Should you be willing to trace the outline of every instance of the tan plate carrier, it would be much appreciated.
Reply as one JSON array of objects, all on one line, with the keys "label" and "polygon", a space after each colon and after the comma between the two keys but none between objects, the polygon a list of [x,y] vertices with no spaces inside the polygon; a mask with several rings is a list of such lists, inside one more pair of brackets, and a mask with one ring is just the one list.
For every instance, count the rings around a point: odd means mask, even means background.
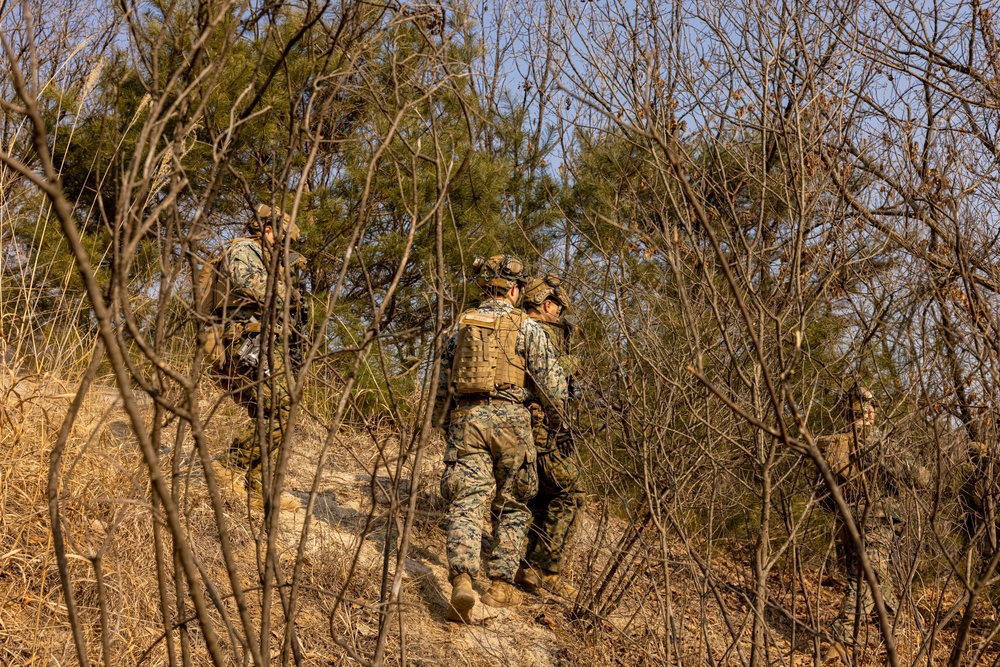
[{"label": "tan plate carrier", "polygon": [[516,353],[517,336],[527,315],[517,310],[507,313],[490,313],[472,309],[460,315],[458,340],[451,375],[455,393],[459,395],[488,394],[514,387],[524,387],[526,380],[525,359]]}]

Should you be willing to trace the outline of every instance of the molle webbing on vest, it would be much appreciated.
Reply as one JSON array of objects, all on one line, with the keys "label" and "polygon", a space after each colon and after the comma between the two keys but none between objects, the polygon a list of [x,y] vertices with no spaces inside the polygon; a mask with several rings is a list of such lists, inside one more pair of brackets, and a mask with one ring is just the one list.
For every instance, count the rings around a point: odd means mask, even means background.
[{"label": "molle webbing on vest", "polygon": [[456,395],[491,393],[494,388],[495,366],[495,350],[494,335],[496,315],[474,311],[467,311],[460,316],[458,339],[452,369],[452,381]]},{"label": "molle webbing on vest", "polygon": [[488,394],[502,389],[525,386],[525,363],[516,353],[516,341],[524,316],[519,312],[508,314],[482,312],[470,309],[461,315],[459,321],[459,332],[451,375],[455,393],[459,395],[476,394]]},{"label": "molle webbing on vest", "polygon": [[506,389],[512,387],[525,387],[526,373],[525,359],[516,353],[516,341],[522,325],[527,316],[521,311],[515,310],[510,313],[499,317],[497,324],[497,347],[495,381],[495,385],[498,390]]}]

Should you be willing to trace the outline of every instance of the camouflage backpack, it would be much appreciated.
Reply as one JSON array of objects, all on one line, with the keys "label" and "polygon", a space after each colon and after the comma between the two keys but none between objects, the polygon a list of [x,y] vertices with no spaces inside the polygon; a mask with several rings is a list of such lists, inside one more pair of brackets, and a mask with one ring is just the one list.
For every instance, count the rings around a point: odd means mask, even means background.
[{"label": "camouflage backpack", "polygon": [[257,242],[254,238],[243,237],[235,239],[225,244],[221,245],[205,258],[198,273],[194,286],[194,306],[199,318],[206,322],[207,332],[204,348],[206,363],[220,369],[224,360],[224,348],[222,341],[225,307],[238,306],[229,287],[229,273],[225,264],[225,258],[229,249],[237,243],[248,241]]}]

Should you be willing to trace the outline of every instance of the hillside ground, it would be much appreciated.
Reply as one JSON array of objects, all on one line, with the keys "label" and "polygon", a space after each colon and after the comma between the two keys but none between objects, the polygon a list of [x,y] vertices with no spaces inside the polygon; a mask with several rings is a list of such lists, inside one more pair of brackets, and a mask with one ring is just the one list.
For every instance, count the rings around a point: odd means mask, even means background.
[{"label": "hillside ground", "polygon": [[[683,542],[670,543],[668,564],[631,565],[632,578],[612,613],[596,619],[569,601],[548,595],[530,596],[523,606],[501,610],[477,605],[471,626],[446,621],[448,586],[443,517],[447,508],[437,490],[443,442],[434,441],[418,477],[417,513],[402,580],[401,601],[385,646],[388,664],[433,664],[546,666],[662,664],[703,665],[744,665],[749,654],[748,553],[718,552],[708,564],[690,556]],[[399,443],[375,429],[346,428],[328,443],[316,423],[306,422],[295,442],[281,515],[278,548],[282,563],[289,574],[297,556],[313,479],[325,450],[302,561],[304,585],[296,627],[306,665],[349,664],[351,655],[371,656],[378,632],[378,603],[384,575],[391,586],[395,555],[384,569],[387,531],[394,545],[399,523],[387,520]],[[166,664],[153,552],[148,482],[137,445],[113,387],[94,386],[76,423],[62,467],[61,504],[77,600],[92,661],[101,659],[99,601],[93,566],[95,555],[102,558],[113,665]],[[46,494],[49,453],[74,390],[49,377],[6,382],[0,400],[0,571],[0,665],[64,665],[77,663],[56,567]],[[799,583],[785,582],[774,589],[800,591],[787,599],[773,600],[769,610],[770,646],[768,665],[843,664],[828,644],[809,629],[829,627],[843,594],[843,581],[807,571]],[[181,445],[181,498],[188,534],[204,570],[224,592],[226,577],[205,481],[187,439]],[[598,498],[591,498],[565,574],[587,595],[592,593],[628,523],[603,511]],[[244,586],[259,580],[256,536],[261,535],[263,516],[236,484],[222,485],[226,519]],[[209,393],[204,408],[220,406],[208,433],[214,453],[220,455],[245,416],[234,404]],[[897,641],[905,665],[918,658],[920,633],[912,616],[899,618]],[[881,664],[885,653],[873,625],[858,653],[858,664]],[[953,624],[942,634],[927,665],[946,661]],[[919,609],[948,604],[948,590],[915,602]],[[409,500],[411,471],[403,467],[399,484],[401,502]],[[193,653],[199,664],[208,664],[207,654],[192,631]],[[662,576],[671,594],[665,600],[651,581]],[[251,614],[259,621],[260,601],[250,594]],[[734,630],[742,638],[734,647],[726,640]],[[166,444],[159,454],[167,462],[174,453]],[[280,627],[280,605],[274,605],[274,627]],[[488,582],[480,577],[475,589],[482,595]],[[982,632],[973,638],[977,646],[988,639]],[[811,605],[800,592],[809,589]],[[223,602],[235,613],[231,598]]]}]

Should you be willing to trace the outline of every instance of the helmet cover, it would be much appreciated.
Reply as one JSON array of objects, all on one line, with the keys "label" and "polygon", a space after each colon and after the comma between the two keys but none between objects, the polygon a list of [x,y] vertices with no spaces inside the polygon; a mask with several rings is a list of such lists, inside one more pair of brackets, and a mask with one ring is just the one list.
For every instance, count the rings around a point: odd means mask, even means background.
[{"label": "helmet cover", "polygon": [[507,289],[508,290],[516,284],[524,284],[528,280],[524,264],[518,257],[508,254],[493,256],[487,259],[480,256],[475,259],[473,267],[476,277],[476,282],[481,288],[486,289],[491,287]]},{"label": "helmet cover", "polygon": [[537,277],[530,280],[524,288],[524,303],[530,306],[539,307],[547,299],[553,300],[563,308],[568,308],[569,303],[566,291],[558,277],[553,274],[549,274],[544,277]]},{"label": "helmet cover", "polygon": [[272,208],[265,204],[260,204],[257,208],[256,213],[265,226],[272,225],[272,214],[277,218],[281,219],[282,227],[288,235],[293,243],[297,242],[299,238],[299,227],[291,218],[288,214],[283,212],[280,208]]}]

